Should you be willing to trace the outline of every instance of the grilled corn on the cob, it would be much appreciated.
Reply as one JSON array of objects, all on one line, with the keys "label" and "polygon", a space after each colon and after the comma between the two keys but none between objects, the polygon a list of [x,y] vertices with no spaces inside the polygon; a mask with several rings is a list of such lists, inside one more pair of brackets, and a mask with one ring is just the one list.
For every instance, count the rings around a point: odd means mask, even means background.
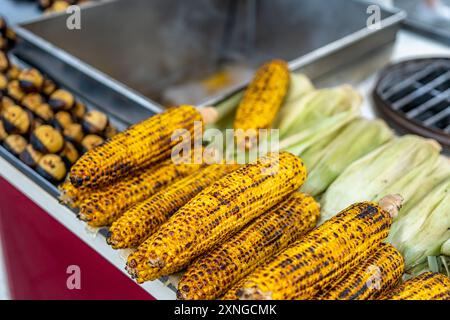
[{"label": "grilled corn on the cob", "polygon": [[286,247],[307,232],[313,229],[319,217],[320,207],[311,196],[296,191],[284,201],[280,203],[250,224],[234,236],[191,264],[183,275],[178,285],[177,297],[180,299],[197,300],[215,299],[223,294],[233,285],[273,255]]},{"label": "grilled corn on the cob", "polygon": [[169,159],[158,165],[142,171],[141,173],[133,175],[98,191],[93,191],[89,196],[84,199],[80,205],[79,216],[81,220],[86,221],[91,227],[101,227],[109,225],[120,216],[126,210],[139,202],[144,200],[158,192],[178,179],[183,178],[196,171],[202,166],[199,164],[175,164]]},{"label": "grilled corn on the cob", "polygon": [[290,74],[287,63],[281,60],[274,60],[262,65],[256,73],[254,78],[246,90],[243,98],[237,109],[234,125],[234,129],[240,129],[245,131],[251,129],[256,130],[269,128],[275,119],[280,108],[288,92],[290,81]]},{"label": "grilled corn on the cob", "polygon": [[115,249],[135,247],[144,241],[147,237],[155,232],[167,219],[196,195],[205,188],[227,174],[237,169],[240,166],[232,164],[213,164],[190,175],[135,206],[126,211],[118,220],[113,223],[110,229],[110,235],[107,242]]},{"label": "grilled corn on the cob", "polygon": [[150,280],[179,271],[195,258],[209,250],[214,246],[230,237],[248,223],[284,199],[303,184],[306,177],[306,170],[301,160],[292,154],[284,152],[279,154],[271,153],[255,162],[235,171],[208,187],[183,207],[162,226],[158,231],[147,239],[128,259],[127,270],[140,282]]},{"label": "grilled corn on the cob", "polygon": [[358,203],[349,207],[333,218],[311,232],[288,248],[266,266],[258,269],[250,276],[237,294],[242,300],[251,299],[277,300],[282,299],[312,299],[320,293],[327,290],[333,284],[343,279],[349,271],[366,259],[372,250],[376,249],[387,236],[394,216],[397,212],[401,202],[401,196],[391,196],[381,200],[379,204],[368,202]]},{"label": "grilled corn on the cob", "polygon": [[389,244],[382,243],[378,249],[372,253],[366,261],[355,268],[341,281],[319,297],[321,300],[361,300],[376,299],[396,286],[399,282],[404,272],[404,260],[399,251]]},{"label": "grilled corn on the cob", "polygon": [[247,280],[247,277],[245,277],[240,280],[227,291],[220,299],[221,300],[239,300],[239,298],[237,294],[238,293],[240,288],[242,288]]},{"label": "grilled corn on the cob", "polygon": [[91,191],[85,188],[78,188],[74,187],[68,178],[59,187],[60,194],[59,197],[60,202],[73,208],[79,208],[80,205],[85,198],[88,197]]},{"label": "grilled corn on the cob", "polygon": [[382,298],[389,300],[450,300],[450,278],[442,274],[438,273],[427,272],[409,280],[390,292]]},{"label": "grilled corn on the cob", "polygon": [[77,187],[86,186],[91,187],[95,187],[107,184],[133,172],[139,171],[151,164],[162,160],[170,156],[172,148],[180,142],[176,139],[172,140],[172,135],[179,129],[184,129],[188,131],[192,138],[194,133],[194,122],[202,122],[202,115],[195,107],[189,106],[181,106],[176,108],[172,108],[163,113],[154,116],[140,123],[133,125],[127,130],[116,135],[105,143],[89,151],[78,160],[72,168],[70,172],[70,179],[73,185]]}]

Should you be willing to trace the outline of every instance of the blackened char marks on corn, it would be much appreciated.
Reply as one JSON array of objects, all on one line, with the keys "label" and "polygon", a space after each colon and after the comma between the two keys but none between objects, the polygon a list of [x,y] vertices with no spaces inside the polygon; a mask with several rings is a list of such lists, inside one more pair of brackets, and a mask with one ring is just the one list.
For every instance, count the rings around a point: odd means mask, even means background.
[{"label": "blackened char marks on corn", "polygon": [[80,213],[80,218],[85,221],[91,226],[96,227],[103,227],[109,225],[118,218],[128,209],[132,206],[150,197],[156,193],[162,190],[174,182],[187,176],[197,171],[202,166],[199,164],[175,164],[169,159],[159,164],[146,169],[141,170],[140,172],[125,178],[114,184],[95,191],[92,189],[79,205]]},{"label": "blackened char marks on corn", "polygon": [[254,78],[246,90],[243,99],[238,107],[234,124],[234,128],[243,130],[254,129],[256,130],[269,128],[274,120],[278,111],[281,106],[288,91],[290,82],[290,75],[287,63],[281,60],[273,60],[260,67],[256,73]]},{"label": "blackened char marks on corn", "polygon": [[[279,255],[268,265],[260,268],[250,275],[240,291],[240,299],[311,299],[345,277],[347,273],[367,258],[371,251],[378,247],[387,236],[392,219],[391,215],[375,203],[363,202],[351,206],[320,226],[292,245]],[[361,213],[366,212],[369,207],[376,208],[376,212],[370,209],[371,214],[364,219],[360,218]]]},{"label": "blackened char marks on corn", "polygon": [[179,283],[177,295],[179,299],[214,299],[220,297],[231,287],[261,264],[273,256],[273,254],[286,247],[314,227],[318,219],[320,210],[319,206],[311,196],[296,192],[251,223],[237,234],[191,264],[183,275]]},{"label": "blackened char marks on corn", "polygon": [[[253,163],[231,173],[204,190],[184,206],[155,233],[139,246],[138,250],[129,257],[129,272],[136,275],[138,282],[147,281],[181,270],[195,258],[204,253],[233,235],[248,223],[284,199],[303,184],[306,177],[306,170],[301,160],[292,154],[283,152],[279,154],[270,154]],[[131,268],[131,263],[140,267]],[[270,178],[264,178],[268,173]]]},{"label": "blackened char marks on corn", "polygon": [[407,281],[398,287],[386,294],[382,299],[393,300],[450,300],[450,278],[444,275],[439,273],[426,272],[418,276]]},{"label": "blackened char marks on corn", "polygon": [[128,174],[142,169],[169,157],[174,146],[180,142],[175,139],[172,141],[172,135],[176,130],[183,129],[190,133],[191,137],[194,135],[194,124],[197,120],[201,123],[202,119],[201,115],[194,106],[181,106],[176,108],[172,108],[163,113],[154,116],[140,123],[133,125],[127,130],[116,135],[103,144],[89,151],[79,159],[70,172],[70,179],[73,185],[77,187],[86,186],[94,188],[100,186],[108,184]]},{"label": "blackened char marks on corn", "polygon": [[148,236],[152,234],[173,214],[202,190],[227,174],[237,169],[240,166],[232,164],[214,164],[197,171],[183,179],[176,182],[167,188],[126,211],[118,220],[113,223],[110,229],[110,236],[107,242],[116,249],[131,247],[135,247],[142,243]]},{"label": "blackened char marks on corn", "polygon": [[368,259],[353,269],[346,275],[344,279],[319,296],[318,299],[329,300],[360,300],[377,299],[388,291],[395,287],[399,282],[404,272],[404,260],[401,254],[391,244],[382,243],[369,257]]}]

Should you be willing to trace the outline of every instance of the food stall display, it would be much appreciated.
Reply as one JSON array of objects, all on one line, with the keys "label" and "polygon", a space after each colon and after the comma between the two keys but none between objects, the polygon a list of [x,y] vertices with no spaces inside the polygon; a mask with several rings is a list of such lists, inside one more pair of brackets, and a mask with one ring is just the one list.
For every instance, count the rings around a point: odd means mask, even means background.
[{"label": "food stall display", "polygon": [[[1,154],[14,166],[26,165],[37,171],[20,169],[33,178],[37,173],[51,182],[50,189],[60,202],[61,214],[69,214],[102,241],[107,254],[123,257],[115,264],[141,286],[152,285],[151,294],[163,294],[182,300],[450,300],[449,244],[450,238],[450,160],[438,141],[413,134],[399,135],[382,119],[370,119],[361,112],[364,99],[352,84],[316,87],[315,81],[281,58],[265,59],[253,73],[251,80],[242,88],[203,104],[179,104],[165,108],[161,112],[119,128],[111,124],[113,117],[93,107],[88,109],[67,87],[61,87],[42,70],[13,63],[23,57],[23,46],[18,58],[14,53],[0,52],[0,62],[2,91],[0,133],[4,149]],[[199,124],[201,130],[212,129],[235,142],[231,150],[223,150],[197,133]],[[238,160],[250,158],[261,145],[270,145],[277,138],[276,148],[258,154],[257,158],[243,163]],[[189,151],[176,155],[173,151],[181,142]],[[278,137],[261,133],[263,129],[277,129]],[[240,135],[248,129],[249,135]]]},{"label": "food stall display", "polygon": [[[192,178],[197,179],[197,173],[175,182],[143,202],[117,213],[110,219],[103,219],[92,204],[87,211],[96,218],[86,220],[92,225],[107,226],[112,222],[108,242],[115,248],[136,248],[128,257],[126,269],[139,284],[181,271],[177,294],[179,299],[215,299],[223,296],[247,299],[326,299],[336,294],[341,299],[369,299],[382,298],[398,284],[404,273],[415,274],[414,268],[426,262],[426,258],[436,253],[448,238],[447,211],[448,176],[445,170],[437,170],[432,189],[444,181],[445,191],[433,193],[438,198],[432,203],[416,188],[439,166],[449,166],[448,158],[441,155],[438,142],[411,135],[396,138],[381,120],[362,120],[358,110],[361,100],[351,87],[328,92],[307,86],[307,92],[289,94],[298,97],[289,102],[298,104],[285,111],[278,123],[292,122],[301,124],[284,131],[279,147],[287,146],[279,153],[266,155],[254,163],[231,168],[232,172],[208,186],[202,186],[172,207],[167,202],[186,191],[181,187]],[[184,119],[178,126],[192,132],[195,121],[204,121],[203,110],[188,106],[180,106],[145,120],[83,156],[71,170],[66,194],[78,188],[88,204],[93,202],[86,190],[118,185],[135,170],[148,166],[158,169],[160,159],[171,146],[162,142],[179,120]],[[240,101],[231,97],[236,106],[235,115],[246,113],[246,129],[272,127],[277,116],[263,117],[265,113],[286,107],[285,99],[289,90],[276,87],[279,74],[270,68],[281,64],[277,60],[260,67]],[[352,136],[353,150],[348,156],[350,160],[346,161],[336,156],[327,158],[317,175],[325,180],[323,191],[315,192],[321,206],[304,193],[297,194],[307,180],[305,163],[298,157],[309,151],[316,164],[328,154],[348,151],[333,146],[335,140],[341,141],[339,131]],[[350,288],[366,276],[362,271],[371,265],[379,266],[385,272],[382,290],[373,290],[365,285],[351,293]],[[266,221],[265,212],[273,218],[285,211],[311,221],[304,226],[295,220]],[[448,299],[438,291],[448,283],[448,279],[434,285],[421,287],[421,292],[436,291],[436,297]],[[203,168],[193,164],[187,165],[216,180],[216,166]],[[314,130],[309,139],[300,128],[303,122],[325,130]],[[369,130],[373,124],[373,136],[381,138],[367,140],[357,123],[362,123]],[[331,136],[320,149],[309,142],[325,135]],[[402,230],[410,235],[410,244],[391,231]],[[428,207],[421,206],[420,214],[414,211],[413,201],[430,203]],[[242,129],[242,121],[236,116],[233,125]],[[238,143],[244,153],[253,146]],[[116,148],[121,142],[130,145],[129,149]],[[434,237],[420,237],[421,232],[434,233]],[[163,131],[155,125],[166,119]],[[253,147],[263,138],[254,137]],[[134,149],[133,142],[138,140],[140,149]],[[100,157],[108,152],[118,157]],[[276,171],[265,174],[276,163]],[[272,227],[266,232],[261,232],[267,224]],[[411,215],[415,223],[405,223]],[[399,238],[406,242],[406,247],[400,245]],[[302,82],[309,83],[305,77],[298,77]],[[410,258],[410,251],[415,252],[415,259]],[[266,99],[266,94],[278,99]],[[260,117],[268,122],[257,122]],[[91,172],[92,166],[100,169]],[[346,291],[340,285],[349,286]],[[396,246],[386,244],[387,240]]]}]

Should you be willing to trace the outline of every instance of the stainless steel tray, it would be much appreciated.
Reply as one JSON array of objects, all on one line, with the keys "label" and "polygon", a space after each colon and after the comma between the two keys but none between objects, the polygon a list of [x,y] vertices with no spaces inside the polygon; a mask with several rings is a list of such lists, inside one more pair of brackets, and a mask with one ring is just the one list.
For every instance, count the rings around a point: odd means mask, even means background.
[{"label": "stainless steel tray", "polygon": [[[79,92],[121,119],[135,122],[162,110],[166,101],[161,93],[192,83],[203,83],[222,70],[235,66],[248,71],[247,75],[232,80],[223,91],[208,93],[184,102],[202,105],[217,101],[245,85],[255,67],[268,59],[277,57],[290,61],[290,67],[294,70],[300,69],[313,79],[388,44],[393,42],[404,16],[404,12],[381,10],[381,29],[375,30],[366,28],[368,2],[352,0],[258,0],[190,0],[123,0],[107,2],[101,5],[87,6],[81,12],[81,30],[67,30],[65,14],[42,18],[17,28],[17,33],[22,39],[15,52],[21,58],[43,69],[53,77],[75,91]],[[147,109],[143,114],[141,107]]]}]

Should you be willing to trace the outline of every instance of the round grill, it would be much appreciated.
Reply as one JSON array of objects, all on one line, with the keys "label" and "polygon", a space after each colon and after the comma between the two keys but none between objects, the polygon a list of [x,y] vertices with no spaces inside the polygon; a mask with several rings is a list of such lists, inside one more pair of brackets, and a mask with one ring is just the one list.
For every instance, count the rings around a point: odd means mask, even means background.
[{"label": "round grill", "polygon": [[450,149],[450,58],[428,58],[411,60],[392,65],[382,71],[373,94],[375,104],[380,115],[391,124],[401,130],[437,140],[448,150]]}]

